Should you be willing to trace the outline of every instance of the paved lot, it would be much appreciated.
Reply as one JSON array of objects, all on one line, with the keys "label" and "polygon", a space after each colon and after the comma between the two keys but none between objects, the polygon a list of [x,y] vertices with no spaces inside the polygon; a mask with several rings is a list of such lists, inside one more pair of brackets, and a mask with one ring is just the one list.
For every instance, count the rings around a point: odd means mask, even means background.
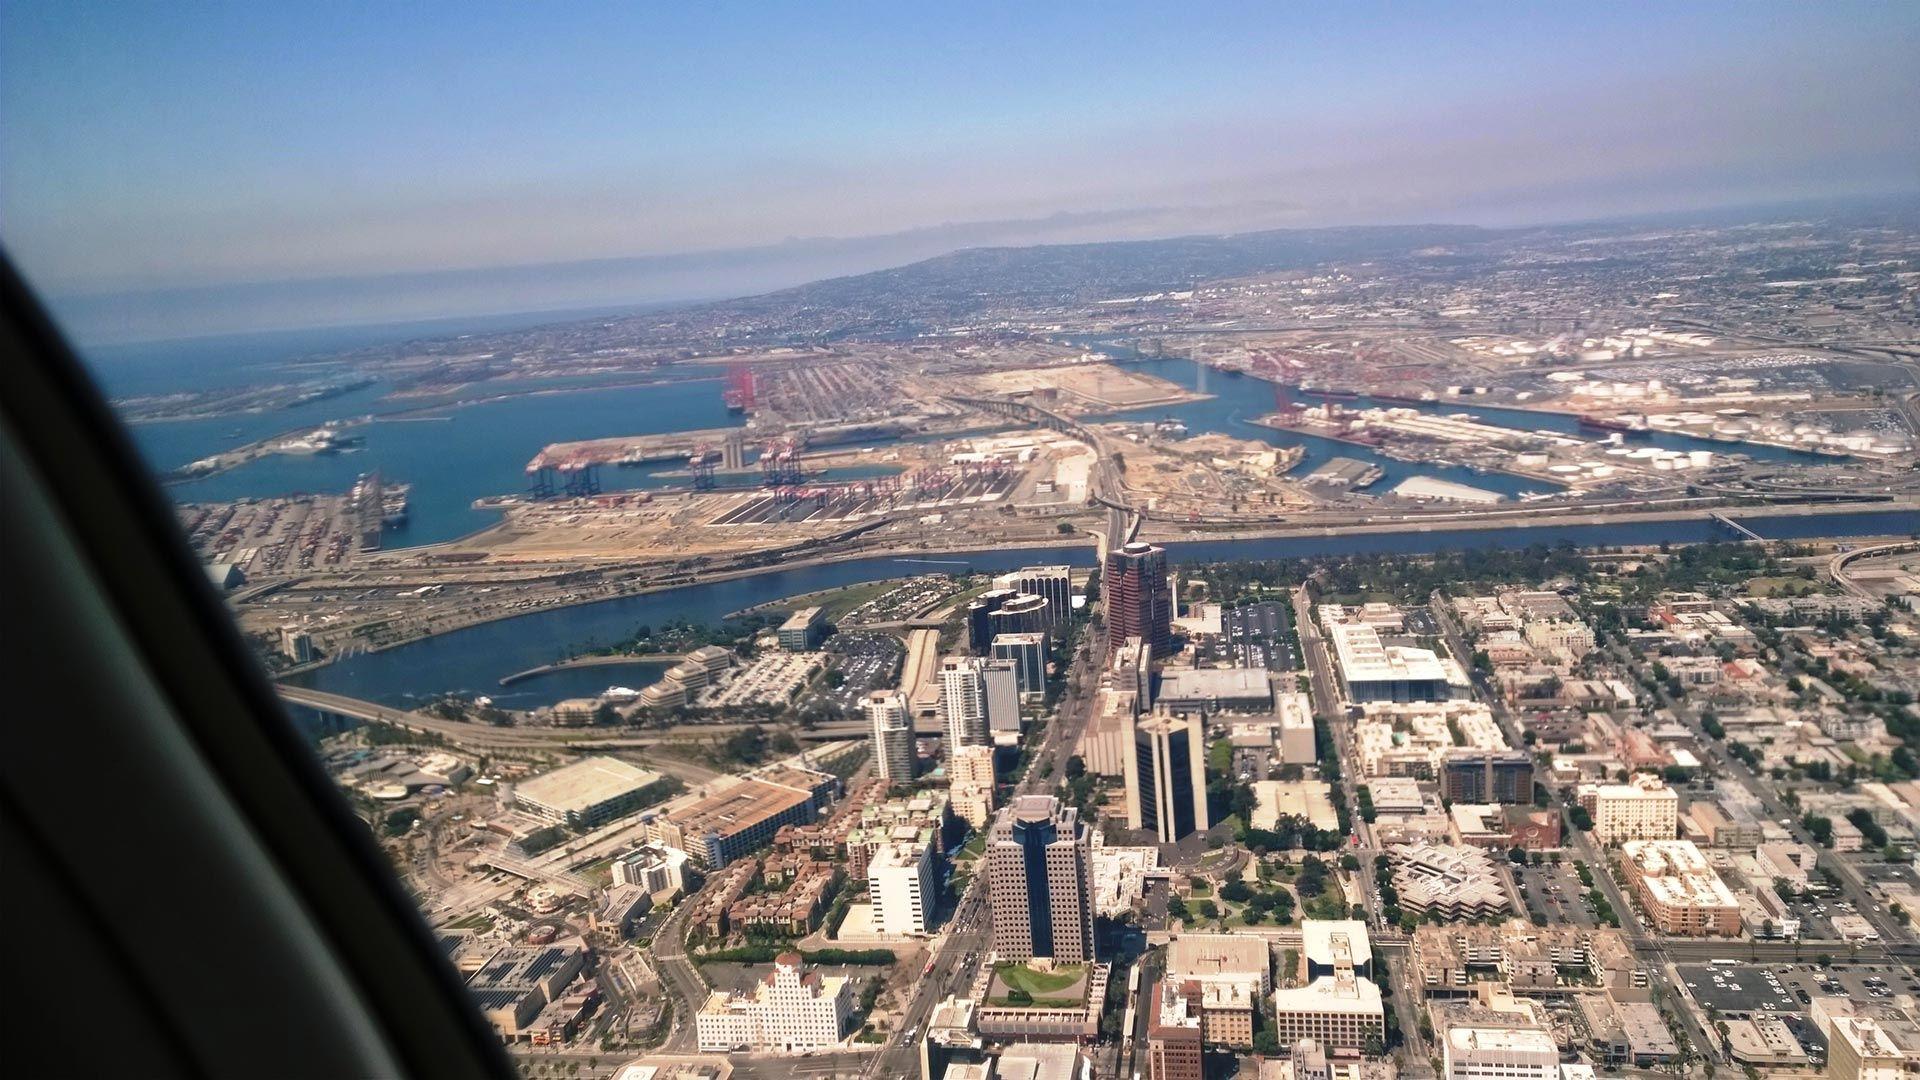
[{"label": "paved lot", "polygon": [[1277,671],[1299,669],[1299,658],[1288,637],[1292,616],[1286,605],[1276,600],[1223,610],[1221,655],[1232,659],[1238,666],[1246,668],[1264,668]]},{"label": "paved lot", "polygon": [[1869,1004],[1888,1004],[1898,994],[1920,990],[1903,972],[1886,966],[1823,969],[1815,965],[1754,964],[1744,962],[1736,965],[1682,964],[1677,967],[1690,992],[1703,1006],[1710,1005],[1725,1015],[1764,1012],[1804,1014],[1812,997],[1838,997]]},{"label": "paved lot", "polygon": [[853,633],[837,635],[829,641],[829,663],[845,677],[838,689],[820,685],[817,691],[819,698],[833,702],[852,715],[860,714],[861,702],[872,689],[892,689],[897,684],[897,673],[905,651],[898,639],[888,634]]},{"label": "paved lot", "polygon": [[1516,883],[1525,885],[1524,895],[1530,913],[1543,915],[1549,924],[1568,924],[1584,927],[1592,927],[1598,924],[1593,912],[1584,900],[1588,890],[1582,887],[1569,859],[1560,866],[1544,865],[1537,867],[1516,868]]},{"label": "paved lot", "polygon": [[1766,966],[1746,964],[1735,965],[1681,964],[1676,967],[1692,995],[1703,1006],[1711,1006],[1722,1014],[1743,1015],[1759,1012],[1788,1013],[1804,1010],[1787,979]]}]

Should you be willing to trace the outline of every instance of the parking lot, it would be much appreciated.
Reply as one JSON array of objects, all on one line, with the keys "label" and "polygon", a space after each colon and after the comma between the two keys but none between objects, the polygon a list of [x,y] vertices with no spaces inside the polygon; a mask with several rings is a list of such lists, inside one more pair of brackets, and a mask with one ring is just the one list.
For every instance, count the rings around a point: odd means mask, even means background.
[{"label": "parking lot", "polygon": [[[1858,914],[1855,906],[1834,895],[1816,897],[1812,899],[1794,899],[1785,901],[1790,918],[1800,920],[1799,936],[1804,939],[1828,940],[1840,936],[1834,931],[1831,920],[1834,916]],[[1766,882],[1753,882],[1755,889],[1771,887]]]},{"label": "parking lot", "polygon": [[1570,860],[1557,867],[1550,865],[1516,867],[1516,882],[1520,887],[1530,913],[1543,916],[1548,924],[1565,924],[1588,928],[1598,925],[1596,916],[1586,901],[1587,889],[1582,886]]},{"label": "parking lot", "polygon": [[1816,964],[1800,965],[1739,963],[1731,964],[1694,963],[1675,966],[1690,993],[1702,1007],[1711,1006],[1723,1015],[1742,1016],[1754,1013],[1805,1013],[1813,997],[1839,997],[1862,1003],[1886,1003],[1899,994],[1920,992],[1920,980],[1910,980],[1904,970],[1885,965],[1823,969]]},{"label": "parking lot", "polygon": [[1792,974],[1781,975],[1776,967],[1749,964],[1721,965],[1701,963],[1675,966],[1689,991],[1702,1006],[1710,1006],[1723,1015],[1741,1017],[1761,1012],[1774,1013],[1803,1012],[1805,1003],[1797,999],[1800,992],[1811,993],[1795,982]]},{"label": "parking lot", "polygon": [[1224,610],[1221,617],[1222,638],[1221,655],[1243,668],[1263,668],[1276,671],[1298,670],[1300,665],[1291,637],[1291,614],[1288,605],[1274,600]]},{"label": "parking lot", "polygon": [[850,713],[859,713],[861,700],[873,689],[892,689],[897,684],[897,673],[905,650],[897,638],[883,633],[846,633],[837,635],[828,642],[831,670],[838,670],[844,681],[837,687],[820,685],[817,696],[834,703]]},{"label": "parking lot", "polygon": [[961,591],[965,584],[965,580],[946,575],[928,575],[908,579],[895,587],[857,606],[837,620],[837,625],[851,627],[868,624],[901,621],[915,617],[928,608]]}]

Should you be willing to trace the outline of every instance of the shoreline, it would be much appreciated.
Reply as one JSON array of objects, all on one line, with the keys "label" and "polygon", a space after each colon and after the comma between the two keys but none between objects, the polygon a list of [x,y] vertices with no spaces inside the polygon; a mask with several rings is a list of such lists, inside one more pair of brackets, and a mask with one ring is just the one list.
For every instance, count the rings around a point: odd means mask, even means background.
[{"label": "shoreline", "polygon": [[[1734,518],[1814,517],[1844,514],[1920,513],[1920,500],[1864,503],[1763,503],[1750,506],[1698,506],[1634,513],[1598,508],[1572,512],[1565,507],[1456,512],[1411,520],[1314,526],[1265,525],[1246,530],[1223,529],[1195,535],[1155,536],[1153,542],[1164,545],[1371,535],[1458,533],[1492,530],[1711,521],[1716,514]],[[997,550],[957,543],[945,547],[925,546],[828,553],[769,565],[714,571],[689,580],[645,585],[606,596],[483,617],[412,638],[354,651],[353,656],[390,651],[466,629],[546,613],[774,573],[863,560],[910,559],[917,556],[987,554]],[[1019,550],[1095,547],[1086,543],[1094,534],[1077,533],[1070,537],[1057,534],[1010,546]],[[1862,534],[1847,539],[1905,539],[1901,534]],[[298,668],[299,674],[330,666],[338,658]]]}]

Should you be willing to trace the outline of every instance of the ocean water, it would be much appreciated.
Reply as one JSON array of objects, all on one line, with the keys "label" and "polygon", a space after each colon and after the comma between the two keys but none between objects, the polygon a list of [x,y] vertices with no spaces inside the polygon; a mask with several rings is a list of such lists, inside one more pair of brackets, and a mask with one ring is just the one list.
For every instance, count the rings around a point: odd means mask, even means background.
[{"label": "ocean water", "polygon": [[[267,457],[220,475],[169,488],[180,501],[212,501],[346,490],[358,475],[378,469],[388,480],[413,484],[411,520],[388,537],[388,547],[402,547],[448,541],[491,524],[496,515],[472,509],[474,500],[524,491],[524,465],[551,442],[741,425],[721,403],[721,371],[706,368],[692,381],[636,386],[605,386],[603,376],[558,377],[512,385],[517,396],[474,404],[382,401],[388,387],[380,384],[298,408],[216,419],[137,424],[133,435],[156,472],[169,470],[218,450],[331,419],[405,410],[408,415],[381,417],[358,430],[364,445],[336,455]],[[449,321],[250,335],[93,350],[88,358],[110,394],[125,395],[326,377],[340,369],[312,359],[320,354],[420,338],[530,326],[558,320],[549,313],[460,322]],[[1182,386],[1215,394],[1209,400],[1115,414],[1130,419],[1177,418],[1193,432],[1222,432],[1306,451],[1295,475],[1304,475],[1333,457],[1357,458],[1378,465],[1384,474],[1371,490],[1384,492],[1410,476],[1431,476],[1513,496],[1555,490],[1549,482],[1459,467],[1407,463],[1379,454],[1368,447],[1257,426],[1251,421],[1273,409],[1273,385],[1253,377],[1231,378],[1184,359],[1141,359],[1141,369]],[[1469,411],[1491,424],[1579,434],[1574,418],[1452,404],[1417,406],[1431,412]],[[642,489],[684,482],[664,474],[677,465],[601,469],[606,490]],[[1650,443],[1672,449],[1728,449],[1726,445],[1661,434]],[[1795,451],[1743,447],[1743,452],[1770,460],[1807,460]],[[878,466],[840,471],[825,479],[856,479],[892,471]]]},{"label": "ocean water", "polygon": [[[378,419],[357,430],[365,444],[340,454],[267,457],[217,476],[169,487],[178,501],[210,501],[346,490],[358,475],[378,468],[388,480],[412,483],[413,513],[407,526],[388,537],[390,547],[450,540],[491,523],[495,515],[470,509],[474,499],[524,490],[524,465],[547,442],[739,425],[720,402],[720,370],[695,367],[702,379],[662,385],[606,387],[604,376],[563,377],[514,383],[521,396],[417,413],[430,400],[383,401],[390,387],[382,383],[300,407],[210,419],[132,424],[133,440],[158,474],[227,448],[336,419],[405,410],[409,416]],[[120,397],[321,379],[342,374],[341,365],[314,360],[326,354],[423,338],[515,329],[615,312],[568,312],[255,334],[84,349],[82,356],[108,396]],[[668,483],[648,470],[606,469],[602,481],[611,490]]]}]

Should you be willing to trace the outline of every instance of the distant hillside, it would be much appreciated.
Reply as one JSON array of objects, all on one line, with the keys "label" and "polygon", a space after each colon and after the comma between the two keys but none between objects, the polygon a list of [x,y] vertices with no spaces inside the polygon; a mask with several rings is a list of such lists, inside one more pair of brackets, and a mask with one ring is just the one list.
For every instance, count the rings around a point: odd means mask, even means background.
[{"label": "distant hillside", "polygon": [[692,307],[667,317],[646,320],[654,328],[670,323],[711,325],[717,321],[750,323],[771,335],[826,338],[854,335],[910,333],[972,323],[1003,309],[1032,313],[1108,299],[1182,289],[1210,280],[1312,266],[1331,261],[1402,256],[1425,247],[1476,245],[1500,234],[1473,226],[1426,226],[1277,230],[1227,236],[1198,236],[1161,240],[966,249],[896,268],[826,280],[746,298]]}]

